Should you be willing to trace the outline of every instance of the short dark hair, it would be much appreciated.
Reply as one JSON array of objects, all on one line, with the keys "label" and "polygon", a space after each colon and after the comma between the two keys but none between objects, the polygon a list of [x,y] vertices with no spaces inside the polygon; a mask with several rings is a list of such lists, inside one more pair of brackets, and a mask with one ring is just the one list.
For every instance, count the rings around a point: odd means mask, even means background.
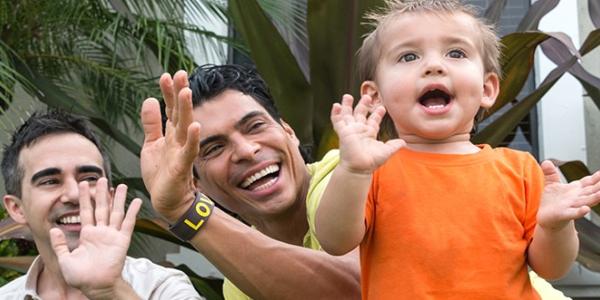
[{"label": "short dark hair", "polygon": [[[193,107],[196,107],[212,99],[227,90],[235,90],[252,97],[258,104],[262,106],[275,121],[281,124],[281,118],[271,93],[266,83],[254,68],[250,66],[230,64],[220,65],[207,64],[197,67],[189,78],[189,85],[192,92],[192,99]],[[306,162],[310,162],[312,159],[311,151],[312,145],[300,145],[299,148],[302,156]]]},{"label": "short dark hair", "polygon": [[269,89],[264,81],[254,68],[242,65],[217,65],[207,64],[197,67],[189,78],[190,89],[192,90],[192,97],[193,107],[196,107],[227,90],[235,90],[250,96],[266,110],[275,121],[280,122],[281,118]]},{"label": "short dark hair", "polygon": [[110,182],[110,162],[98,139],[90,127],[89,123],[81,117],[56,110],[49,110],[47,113],[37,112],[30,117],[13,133],[11,142],[4,147],[3,156],[1,164],[2,174],[4,178],[6,193],[21,197],[24,172],[19,165],[19,157],[21,150],[34,144],[40,139],[48,135],[60,133],[73,133],[81,135],[90,141],[97,147],[103,158],[103,164],[105,175]]}]

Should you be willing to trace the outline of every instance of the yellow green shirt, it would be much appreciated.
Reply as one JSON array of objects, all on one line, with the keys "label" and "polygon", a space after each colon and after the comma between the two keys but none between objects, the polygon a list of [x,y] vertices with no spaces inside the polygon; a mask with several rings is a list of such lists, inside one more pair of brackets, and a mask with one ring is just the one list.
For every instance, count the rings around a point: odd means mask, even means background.
[{"label": "yellow green shirt", "polygon": [[[309,226],[309,230],[304,237],[303,246],[310,249],[321,250],[321,247],[316,238],[315,227],[315,215],[319,202],[331,175],[333,170],[339,161],[339,150],[331,150],[324,156],[322,160],[311,164],[307,165],[308,171],[311,178],[309,185],[306,202],[307,218]],[[233,284],[225,278],[223,285],[223,295],[226,300],[252,300],[246,295]]]}]

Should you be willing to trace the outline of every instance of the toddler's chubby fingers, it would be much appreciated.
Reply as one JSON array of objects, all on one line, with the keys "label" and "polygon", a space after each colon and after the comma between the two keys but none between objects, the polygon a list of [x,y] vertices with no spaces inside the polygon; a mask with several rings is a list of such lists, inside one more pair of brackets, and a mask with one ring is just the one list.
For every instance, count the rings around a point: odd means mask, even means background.
[{"label": "toddler's chubby fingers", "polygon": [[353,114],[356,121],[363,123],[367,121],[367,115],[372,105],[372,99],[370,95],[366,94],[362,95],[358,103],[354,109],[354,114]]},{"label": "toddler's chubby fingers", "polygon": [[352,96],[348,94],[344,94],[342,98],[341,105],[342,108],[341,113],[345,118],[352,118],[353,114],[353,104],[354,100]]},{"label": "toddler's chubby fingers", "polygon": [[368,121],[368,125],[373,127],[378,128],[382,121],[384,116],[385,116],[386,110],[383,106],[378,106],[374,108],[373,108],[371,113],[368,118],[367,123]]},{"label": "toddler's chubby fingers", "polygon": [[580,179],[580,183],[585,187],[592,186],[600,186],[600,171],[598,171],[593,174]]}]

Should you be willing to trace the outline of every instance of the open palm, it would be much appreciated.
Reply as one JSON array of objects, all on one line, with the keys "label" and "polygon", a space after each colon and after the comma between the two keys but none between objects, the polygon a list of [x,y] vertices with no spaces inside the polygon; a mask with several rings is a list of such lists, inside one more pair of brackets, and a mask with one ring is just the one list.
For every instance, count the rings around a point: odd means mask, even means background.
[{"label": "open palm", "polygon": [[371,102],[371,97],[364,94],[354,109],[352,108],[353,98],[349,95],[344,95],[341,104],[335,103],[332,109],[331,116],[331,121],[340,141],[340,151],[341,159],[340,166],[346,168],[350,171],[356,173],[371,173],[379,166],[385,162],[392,154],[405,145],[404,141],[399,139],[395,139],[384,142],[377,140],[377,134],[379,130],[379,125],[385,113],[385,109],[381,106],[377,107],[369,115],[369,109]]},{"label": "open palm", "polygon": [[111,288],[120,278],[135,223],[135,219],[141,205],[141,199],[134,199],[125,216],[124,207],[127,188],[125,185],[119,185],[115,191],[114,202],[111,207],[110,195],[105,178],[101,178],[96,184],[96,191],[94,199],[95,207],[91,204],[89,182],[80,182],[80,215],[82,228],[80,232],[79,243],[75,249],[69,249],[64,233],[56,228],[51,229],[50,234],[52,246],[56,254],[61,271],[66,282],[70,285],[80,289],[84,292]]}]

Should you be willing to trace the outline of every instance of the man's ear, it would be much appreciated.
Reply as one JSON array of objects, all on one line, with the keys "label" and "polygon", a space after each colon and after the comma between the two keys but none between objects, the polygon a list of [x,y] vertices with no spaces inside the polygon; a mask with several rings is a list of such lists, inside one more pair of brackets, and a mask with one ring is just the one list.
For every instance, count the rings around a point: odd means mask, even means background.
[{"label": "man's ear", "polygon": [[481,102],[481,107],[487,109],[493,106],[499,93],[500,80],[498,74],[492,72],[488,72],[490,73],[485,74],[483,89],[483,96]]},{"label": "man's ear", "polygon": [[372,100],[372,104],[375,106],[382,105],[380,94],[379,94],[377,85],[374,81],[368,80],[369,81],[365,81],[361,84],[360,91],[361,96],[363,95],[367,95],[371,96]]},{"label": "man's ear", "polygon": [[282,119],[280,119],[280,122],[285,132],[287,133],[297,146],[299,146],[300,142],[291,126]]},{"label": "man's ear", "polygon": [[3,195],[3,203],[6,210],[11,217],[14,221],[20,224],[27,224],[27,222],[22,205],[22,200],[14,195]]}]

